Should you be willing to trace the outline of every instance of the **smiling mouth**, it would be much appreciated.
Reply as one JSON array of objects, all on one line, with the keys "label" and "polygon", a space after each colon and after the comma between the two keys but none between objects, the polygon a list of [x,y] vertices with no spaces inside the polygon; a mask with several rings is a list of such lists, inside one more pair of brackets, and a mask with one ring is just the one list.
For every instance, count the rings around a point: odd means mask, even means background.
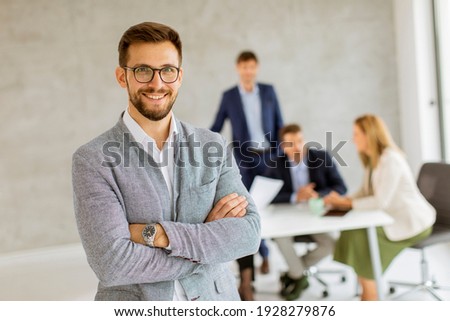
[{"label": "smiling mouth", "polygon": [[143,93],[144,96],[150,99],[155,100],[160,100],[164,98],[167,94],[162,94],[164,95],[158,94],[153,94],[147,93]]}]

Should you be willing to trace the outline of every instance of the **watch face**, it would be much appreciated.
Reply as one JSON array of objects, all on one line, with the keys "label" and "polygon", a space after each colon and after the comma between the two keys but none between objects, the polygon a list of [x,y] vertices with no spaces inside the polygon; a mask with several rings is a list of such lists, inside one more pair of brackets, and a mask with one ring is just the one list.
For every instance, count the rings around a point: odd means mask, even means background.
[{"label": "watch face", "polygon": [[154,225],[147,225],[144,229],[143,234],[144,238],[151,238],[155,235],[156,231],[156,229]]}]

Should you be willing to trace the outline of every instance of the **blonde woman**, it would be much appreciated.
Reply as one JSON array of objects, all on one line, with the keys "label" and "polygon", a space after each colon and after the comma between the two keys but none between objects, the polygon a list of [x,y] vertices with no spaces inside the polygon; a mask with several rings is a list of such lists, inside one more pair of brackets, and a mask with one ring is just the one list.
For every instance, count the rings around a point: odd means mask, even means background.
[{"label": "blonde woman", "polygon": [[[395,257],[404,249],[426,238],[431,232],[436,215],[435,210],[425,199],[418,189],[414,178],[403,154],[394,143],[382,119],[374,115],[363,115],[355,120],[353,128],[353,139],[365,170],[365,174],[362,188],[351,197],[343,197],[336,193],[332,193],[325,197],[325,203],[335,208],[374,209],[381,209],[394,218],[394,223],[377,229],[383,273]],[[362,288],[361,300],[377,300],[376,284],[374,280],[367,237],[365,229],[342,232],[335,249],[334,259],[345,264],[352,266],[357,274]]]}]

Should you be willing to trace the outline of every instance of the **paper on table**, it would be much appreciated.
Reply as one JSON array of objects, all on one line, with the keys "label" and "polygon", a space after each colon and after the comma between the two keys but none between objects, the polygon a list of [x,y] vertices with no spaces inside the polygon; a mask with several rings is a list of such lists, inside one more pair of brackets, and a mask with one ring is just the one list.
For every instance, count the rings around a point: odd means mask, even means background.
[{"label": "paper on table", "polygon": [[281,179],[274,179],[261,176],[256,176],[251,186],[250,190],[250,194],[252,197],[258,210],[262,210],[267,207],[279,192],[284,183]]}]

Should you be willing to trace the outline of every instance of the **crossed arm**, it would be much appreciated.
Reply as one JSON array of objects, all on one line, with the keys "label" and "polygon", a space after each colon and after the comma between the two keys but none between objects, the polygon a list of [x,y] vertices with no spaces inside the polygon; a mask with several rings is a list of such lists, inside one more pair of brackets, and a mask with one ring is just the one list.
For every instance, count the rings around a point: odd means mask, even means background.
[{"label": "crossed arm", "polygon": [[[239,218],[245,216],[248,202],[244,196],[240,196],[235,192],[224,197],[215,205],[206,218],[205,223],[226,218]],[[170,241],[162,225],[158,223],[156,226],[156,230],[157,230],[154,242],[154,246],[157,248],[168,248]],[[130,224],[129,227],[131,241],[145,245],[146,245],[142,235],[142,232],[146,224]]]}]

